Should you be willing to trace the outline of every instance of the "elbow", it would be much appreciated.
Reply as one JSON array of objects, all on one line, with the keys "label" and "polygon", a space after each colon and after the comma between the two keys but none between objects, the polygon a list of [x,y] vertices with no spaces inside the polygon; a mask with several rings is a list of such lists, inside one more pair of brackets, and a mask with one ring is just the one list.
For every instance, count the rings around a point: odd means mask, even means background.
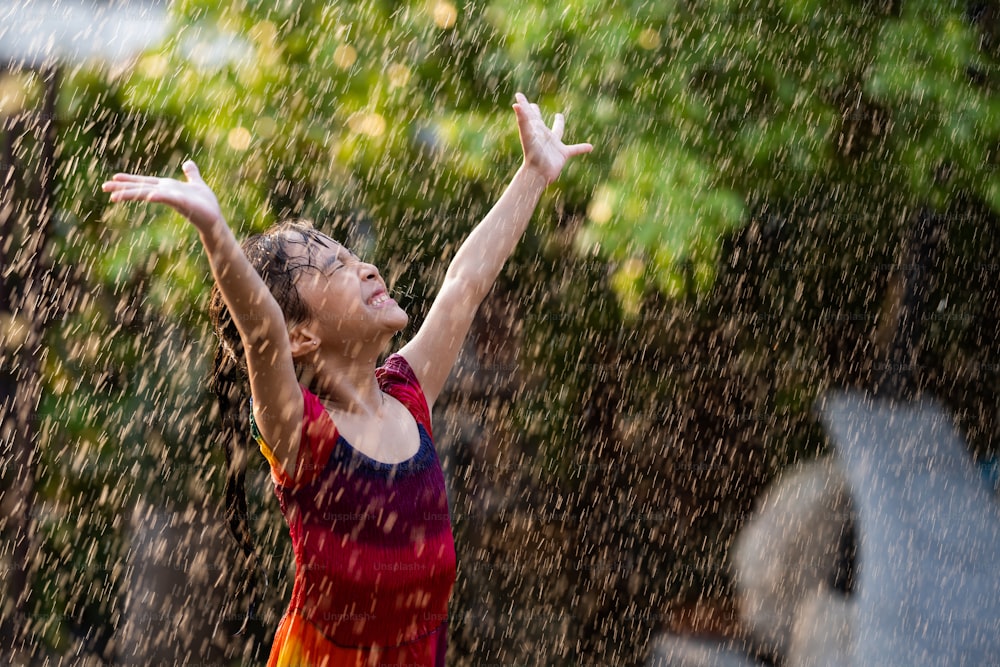
[{"label": "elbow", "polygon": [[476,305],[480,304],[492,287],[494,281],[485,279],[474,272],[469,272],[449,269],[445,277],[442,287],[442,291],[454,296],[463,302]]}]

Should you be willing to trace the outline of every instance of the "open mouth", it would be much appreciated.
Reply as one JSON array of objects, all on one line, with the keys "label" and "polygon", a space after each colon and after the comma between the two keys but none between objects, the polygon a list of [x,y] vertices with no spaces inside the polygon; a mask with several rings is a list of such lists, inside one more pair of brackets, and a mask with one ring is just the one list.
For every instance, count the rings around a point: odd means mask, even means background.
[{"label": "open mouth", "polygon": [[385,291],[380,291],[374,295],[367,301],[368,305],[373,307],[377,307],[381,306],[392,299]]}]

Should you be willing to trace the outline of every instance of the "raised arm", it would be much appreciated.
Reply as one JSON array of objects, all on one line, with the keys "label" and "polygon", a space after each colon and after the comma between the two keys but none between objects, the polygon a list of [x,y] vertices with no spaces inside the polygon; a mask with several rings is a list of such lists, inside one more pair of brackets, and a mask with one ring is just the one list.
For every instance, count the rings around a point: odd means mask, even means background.
[{"label": "raised arm", "polygon": [[525,231],[545,187],[556,179],[569,158],[593,150],[588,143],[569,145],[563,144],[564,117],[557,113],[551,128],[546,125],[537,106],[518,93],[514,106],[524,158],[523,163],[496,204],[462,244],[448,268],[443,284],[420,330],[400,351],[414,369],[429,403],[434,403],[450,373],[477,310]]},{"label": "raised arm", "polygon": [[250,263],[223,217],[215,195],[202,179],[194,162],[188,161],[182,166],[187,181],[118,173],[101,187],[113,202],[142,201],[166,204],[185,216],[198,230],[214,277],[243,342],[254,405],[254,414],[262,435],[286,471],[293,471],[300,437],[303,408],[302,398],[294,368],[288,332],[280,307],[263,281]]}]

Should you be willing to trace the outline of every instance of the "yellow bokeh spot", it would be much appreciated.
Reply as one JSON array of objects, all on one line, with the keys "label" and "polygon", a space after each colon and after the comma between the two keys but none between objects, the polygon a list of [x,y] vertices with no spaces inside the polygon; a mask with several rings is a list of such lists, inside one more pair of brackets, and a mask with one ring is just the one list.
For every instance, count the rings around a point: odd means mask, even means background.
[{"label": "yellow bokeh spot", "polygon": [[249,68],[253,72],[258,72],[262,64],[272,66],[278,63],[281,57],[280,50],[277,44],[279,39],[277,27],[270,21],[265,20],[253,25],[248,34],[256,46],[255,56],[249,60],[254,61],[255,67]]},{"label": "yellow bokeh spot", "polygon": [[454,26],[457,19],[457,8],[450,2],[439,0],[433,4],[432,11],[433,22],[441,29],[448,29]]},{"label": "yellow bokeh spot", "polygon": [[278,32],[274,23],[270,21],[264,20],[256,24],[248,31],[248,36],[260,45],[270,47],[277,42]]},{"label": "yellow bokeh spot", "polygon": [[355,47],[345,44],[338,46],[333,55],[333,61],[336,66],[342,69],[347,69],[354,65],[358,56]]},{"label": "yellow bokeh spot", "polygon": [[277,124],[274,119],[268,116],[261,116],[256,121],[254,127],[259,136],[264,139],[270,139],[275,135],[277,128]]},{"label": "yellow bokeh spot", "polygon": [[658,31],[651,29],[646,29],[641,32],[638,37],[638,42],[639,46],[647,50],[653,50],[659,48],[661,45],[661,38]]},{"label": "yellow bokeh spot", "polygon": [[635,258],[628,258],[621,267],[622,274],[627,280],[632,281],[638,280],[643,274],[645,270],[645,264],[641,259]]},{"label": "yellow bokeh spot", "polygon": [[0,348],[8,352],[13,351],[20,347],[27,339],[29,331],[29,324],[27,320],[15,314],[0,313],[0,332],[4,333],[0,341]]},{"label": "yellow bokeh spot", "polygon": [[599,225],[607,224],[615,214],[611,203],[611,193],[605,188],[601,188],[588,205],[587,214],[589,219]]},{"label": "yellow bokeh spot", "polygon": [[612,286],[618,298],[620,306],[627,317],[636,317],[641,309],[643,297],[643,276],[645,269],[644,263],[636,258],[630,258],[614,273],[611,279]]},{"label": "yellow bokeh spot", "polygon": [[373,112],[358,112],[349,117],[347,121],[348,126],[353,132],[373,137],[381,136],[385,132],[386,126],[386,121],[380,114]]},{"label": "yellow bokeh spot", "polygon": [[10,76],[2,76],[0,79],[0,113],[7,115],[12,115],[22,110],[26,106],[27,93],[26,89],[22,81],[18,77]]},{"label": "yellow bokeh spot", "polygon": [[139,73],[148,78],[153,79],[157,79],[166,76],[168,64],[167,57],[158,53],[154,53],[145,57],[139,61]]},{"label": "yellow bokeh spot", "polygon": [[388,67],[387,73],[389,79],[389,83],[392,88],[404,87],[409,81],[410,77],[410,70],[406,65],[395,63]]},{"label": "yellow bokeh spot", "polygon": [[244,151],[249,148],[251,141],[251,133],[245,128],[239,125],[239,127],[232,128],[228,134],[227,139],[229,146],[235,150]]}]

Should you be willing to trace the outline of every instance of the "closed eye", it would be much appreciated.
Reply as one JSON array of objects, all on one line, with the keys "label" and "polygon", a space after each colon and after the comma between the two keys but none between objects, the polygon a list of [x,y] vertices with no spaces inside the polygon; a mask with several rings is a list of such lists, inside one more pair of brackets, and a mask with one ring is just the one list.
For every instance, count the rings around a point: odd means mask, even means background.
[{"label": "closed eye", "polygon": [[329,275],[334,273],[345,266],[338,256],[334,256],[329,259],[322,267],[322,272]]},{"label": "closed eye", "polygon": [[321,268],[322,272],[327,275],[331,275],[340,269],[344,268],[349,264],[355,264],[362,263],[362,260],[352,252],[343,247],[339,247],[335,255],[328,258]]},{"label": "closed eye", "polygon": [[355,264],[363,263],[363,261],[353,252],[343,248],[337,255],[337,259],[341,261],[342,265],[350,263]]}]

